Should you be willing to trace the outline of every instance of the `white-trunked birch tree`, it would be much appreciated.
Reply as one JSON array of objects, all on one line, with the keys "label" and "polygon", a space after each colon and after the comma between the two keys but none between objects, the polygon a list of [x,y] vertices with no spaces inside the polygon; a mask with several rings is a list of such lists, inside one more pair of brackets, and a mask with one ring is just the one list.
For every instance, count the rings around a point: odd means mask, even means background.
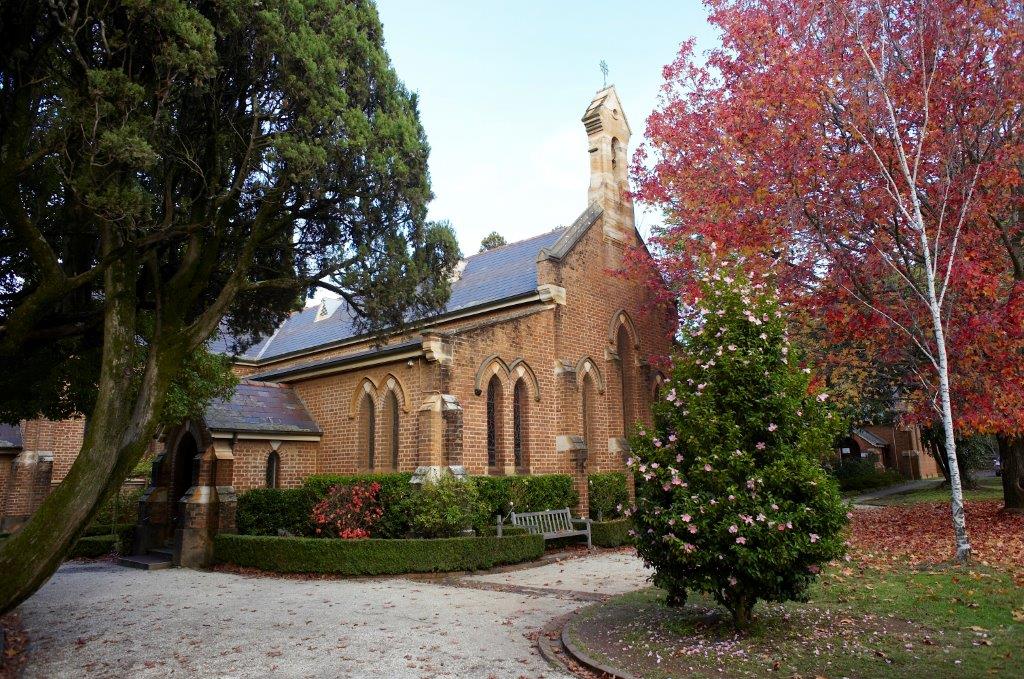
[{"label": "white-trunked birch tree", "polygon": [[[648,144],[639,151],[635,167],[640,197],[665,209],[668,224],[657,233],[663,270],[686,294],[691,267],[713,248],[745,254],[752,270],[771,270],[795,318],[812,317],[825,355],[830,343],[853,339],[870,343],[884,364],[904,367],[905,380],[892,383],[892,401],[902,401],[912,419],[941,422],[951,477],[951,514],[957,560],[970,558],[955,434],[986,429],[982,418],[959,419],[977,385],[995,386],[1018,369],[1020,345],[1018,313],[1013,310],[1017,293],[999,236],[984,213],[984,195],[1005,172],[1005,128],[1019,124],[1020,106],[998,94],[1019,67],[1020,7],[1008,2],[961,2],[950,0],[711,0],[711,22],[722,30],[723,46],[698,61],[688,43],[667,70],[662,102],[648,122]],[[990,361],[989,339],[999,336],[1008,353]]]}]

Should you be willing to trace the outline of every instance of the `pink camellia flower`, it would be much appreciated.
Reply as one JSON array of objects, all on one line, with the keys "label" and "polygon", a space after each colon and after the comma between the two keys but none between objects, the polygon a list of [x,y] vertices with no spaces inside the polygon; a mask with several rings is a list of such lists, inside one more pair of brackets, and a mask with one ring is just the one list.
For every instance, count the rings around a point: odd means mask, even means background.
[{"label": "pink camellia flower", "polygon": [[788,529],[792,529],[793,527],[791,520],[786,522],[786,526]]},{"label": "pink camellia flower", "polygon": [[746,538],[742,536],[736,538],[736,543],[742,545],[746,544]]},{"label": "pink camellia flower", "polygon": [[658,462],[654,462],[650,465],[652,469],[656,469],[660,467],[660,465]]},{"label": "pink camellia flower", "polygon": [[691,524],[690,526],[689,524],[689,532],[692,534],[696,534],[698,530],[696,525]]},{"label": "pink camellia flower", "polygon": [[729,532],[734,534],[738,532],[738,527],[735,523],[728,528]]},{"label": "pink camellia flower", "polygon": [[671,484],[667,482],[665,482],[662,487],[664,491],[668,491],[671,490]]},{"label": "pink camellia flower", "polygon": [[669,442],[676,442],[677,438],[676,434],[672,433],[673,434],[670,434],[668,438]]},{"label": "pink camellia flower", "polygon": [[731,575],[728,579],[729,584],[732,586],[736,586],[737,582],[738,582],[736,578],[732,576]]},{"label": "pink camellia flower", "polygon": [[740,517],[743,521],[749,525],[753,525],[754,521],[753,517],[749,515],[745,515],[741,514]]},{"label": "pink camellia flower", "polygon": [[728,498],[730,501],[734,501],[735,500],[735,496],[731,494],[728,497]]},{"label": "pink camellia flower", "polygon": [[817,396],[817,400],[821,402],[827,401],[828,397],[829,397],[827,393],[822,393]]},{"label": "pink camellia flower", "polygon": [[675,520],[674,518],[670,518],[668,522],[668,525],[672,526],[675,524]]},{"label": "pink camellia flower", "polygon": [[763,450],[767,447],[766,446],[765,442],[758,442],[755,446],[757,450]]},{"label": "pink camellia flower", "polygon": [[764,522],[765,521],[767,517],[763,513],[759,513],[756,518],[756,520],[760,522]]},{"label": "pink camellia flower", "polygon": [[689,523],[692,519],[691,515],[687,514],[681,514],[680,519],[684,522]]},{"label": "pink camellia flower", "polygon": [[711,465],[706,463],[704,466],[704,471],[708,472],[712,471],[712,467]]},{"label": "pink camellia flower", "polygon": [[786,529],[786,525],[785,524],[779,523],[778,525],[778,529],[779,531],[783,531]]},{"label": "pink camellia flower", "polygon": [[777,511],[779,508],[780,507],[776,504],[774,502],[771,506],[771,509]]},{"label": "pink camellia flower", "polygon": [[812,533],[809,534],[810,542],[812,543],[816,543],[820,538],[820,536],[816,534]]},{"label": "pink camellia flower", "polygon": [[816,574],[820,572],[820,567],[812,564],[808,566],[808,571],[813,574]]},{"label": "pink camellia flower", "polygon": [[749,490],[753,490],[755,487],[755,482],[753,479],[749,479],[746,484],[746,485]]},{"label": "pink camellia flower", "polygon": [[681,454],[677,454],[676,457],[676,461],[678,462],[682,462],[683,458],[683,455]]},{"label": "pink camellia flower", "polygon": [[682,481],[680,477],[676,476],[672,478],[672,484],[675,485],[682,485]]},{"label": "pink camellia flower", "polygon": [[695,546],[689,543],[683,543],[684,552],[691,553],[697,548]]},{"label": "pink camellia flower", "polygon": [[778,426],[774,423],[770,423],[768,427],[768,432],[773,432],[777,430]]},{"label": "pink camellia flower", "polygon": [[652,444],[656,447],[662,447],[662,443],[660,439],[654,439]]}]

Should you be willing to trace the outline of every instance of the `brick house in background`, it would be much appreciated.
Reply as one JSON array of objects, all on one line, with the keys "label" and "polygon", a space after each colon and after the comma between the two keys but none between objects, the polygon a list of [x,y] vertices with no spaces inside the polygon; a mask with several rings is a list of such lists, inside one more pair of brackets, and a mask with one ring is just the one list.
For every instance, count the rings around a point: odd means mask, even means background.
[{"label": "brick house in background", "polygon": [[[569,473],[576,479],[582,511],[587,508],[588,473],[624,469],[627,432],[635,422],[650,420],[650,406],[662,377],[648,359],[668,355],[676,325],[675,310],[655,304],[653,293],[641,282],[620,274],[627,249],[644,245],[635,227],[627,176],[630,129],[614,86],[598,91],[582,118],[589,143],[591,174],[587,205],[573,224],[472,256],[459,263],[446,309],[381,345],[356,331],[352,313],[341,300],[329,300],[293,314],[271,335],[234,358],[235,370],[243,379],[230,401],[213,403],[200,421],[191,421],[166,432],[151,483],[140,504],[140,550],[173,542],[176,562],[186,565],[207,563],[212,533],[233,528],[235,493],[258,487],[296,487],[310,474],[410,470],[425,466],[462,466],[470,475]],[[55,462],[49,482],[59,482],[70,463]],[[0,450],[0,485],[5,460]]]},{"label": "brick house in background", "polygon": [[840,442],[837,451],[840,462],[874,457],[879,468],[898,472],[904,479],[919,479],[936,478],[942,475],[937,463],[922,441],[920,427],[915,425],[902,426],[894,425],[866,425],[854,429],[849,436]]}]

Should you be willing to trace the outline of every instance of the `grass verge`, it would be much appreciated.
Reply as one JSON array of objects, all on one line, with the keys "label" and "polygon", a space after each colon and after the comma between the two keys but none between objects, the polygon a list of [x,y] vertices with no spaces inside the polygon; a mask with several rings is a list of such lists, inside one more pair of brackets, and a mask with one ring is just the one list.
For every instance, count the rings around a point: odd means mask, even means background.
[{"label": "grass verge", "polygon": [[665,607],[661,590],[650,589],[623,595],[585,610],[570,623],[570,638],[596,660],[640,677],[759,677],[774,673],[784,676],[917,677],[961,679],[975,676],[1020,677],[1024,666],[1024,594],[1006,574],[988,569],[942,568],[892,571],[834,567],[825,572],[806,603],[758,604],[755,624],[747,635],[736,635],[726,613],[708,616],[717,610],[708,600],[693,597],[682,610]]}]

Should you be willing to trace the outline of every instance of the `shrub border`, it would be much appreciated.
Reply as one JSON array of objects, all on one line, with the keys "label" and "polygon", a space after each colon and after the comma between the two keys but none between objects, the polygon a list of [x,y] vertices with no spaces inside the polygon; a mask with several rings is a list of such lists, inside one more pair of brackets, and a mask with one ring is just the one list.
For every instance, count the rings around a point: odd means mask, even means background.
[{"label": "shrub border", "polygon": [[365,539],[347,540],[337,539],[240,535],[221,533],[214,538],[214,563],[257,568],[261,570],[285,573],[323,573],[358,576],[479,570],[537,559],[544,554],[544,540],[540,535],[518,535],[498,537],[467,537],[432,539]]},{"label": "shrub border", "polygon": [[633,527],[633,522],[631,518],[621,518],[607,521],[591,521],[591,532],[592,542],[595,546],[612,548],[633,543],[629,532]]}]

